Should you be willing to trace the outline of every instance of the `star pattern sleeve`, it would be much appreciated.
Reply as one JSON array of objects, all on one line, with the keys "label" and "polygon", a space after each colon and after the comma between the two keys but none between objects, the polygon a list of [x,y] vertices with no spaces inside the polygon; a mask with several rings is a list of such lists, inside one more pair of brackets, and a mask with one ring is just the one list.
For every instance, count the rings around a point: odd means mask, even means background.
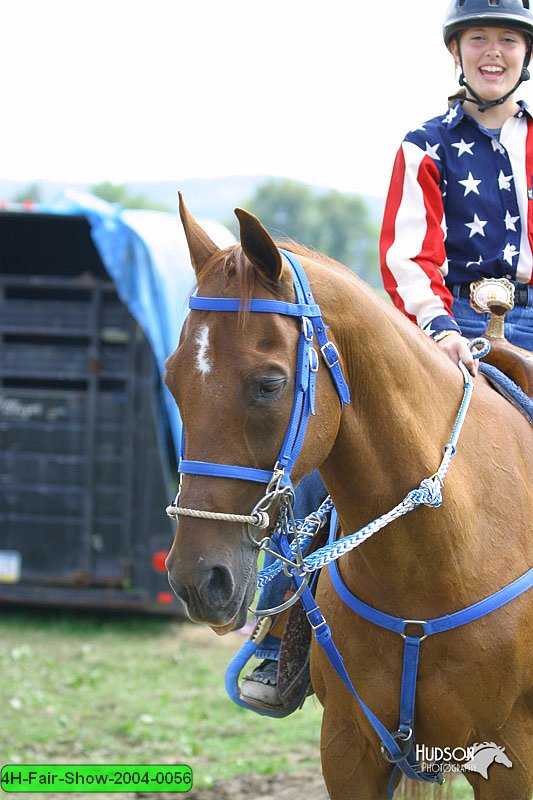
[{"label": "star pattern sleeve", "polygon": [[453,297],[443,281],[448,269],[445,245],[445,220],[438,150],[439,146],[426,141],[425,149],[412,142],[405,140],[396,157],[386,204],[380,242],[381,271],[385,288],[396,306],[430,335],[443,330],[459,329],[451,313]]}]

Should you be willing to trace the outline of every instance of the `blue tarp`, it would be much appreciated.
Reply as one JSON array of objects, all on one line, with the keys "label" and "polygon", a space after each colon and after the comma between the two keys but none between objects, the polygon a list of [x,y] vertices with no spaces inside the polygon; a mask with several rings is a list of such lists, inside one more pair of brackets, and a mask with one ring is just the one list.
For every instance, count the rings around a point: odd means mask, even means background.
[{"label": "blue tarp", "polygon": [[[152,348],[162,379],[165,359],[176,349],[181,328],[188,311],[187,302],[189,293],[194,284],[194,273],[191,265],[186,241],[178,215],[163,212],[123,209],[92,195],[66,191],[51,204],[38,209],[47,213],[84,215],[90,224],[92,237],[101,259],[116,287],[118,295],[142,328]],[[178,454],[181,438],[181,423],[176,405],[166,386],[162,393],[176,451]],[[208,220],[200,220],[203,228],[220,247],[226,247],[235,242],[233,235],[219,223]]]}]

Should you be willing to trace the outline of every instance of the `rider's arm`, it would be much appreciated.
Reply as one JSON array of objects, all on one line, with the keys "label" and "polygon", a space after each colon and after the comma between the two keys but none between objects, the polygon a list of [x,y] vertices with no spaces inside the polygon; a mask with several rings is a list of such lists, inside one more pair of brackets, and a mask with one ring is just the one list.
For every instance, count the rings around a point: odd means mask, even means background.
[{"label": "rider's arm", "polygon": [[445,244],[445,217],[441,187],[439,160],[431,157],[428,152],[413,142],[404,141],[396,157],[385,209],[380,244],[381,267],[384,286],[396,306],[431,337],[445,330],[461,332],[451,312],[453,297],[443,281],[448,268]]}]

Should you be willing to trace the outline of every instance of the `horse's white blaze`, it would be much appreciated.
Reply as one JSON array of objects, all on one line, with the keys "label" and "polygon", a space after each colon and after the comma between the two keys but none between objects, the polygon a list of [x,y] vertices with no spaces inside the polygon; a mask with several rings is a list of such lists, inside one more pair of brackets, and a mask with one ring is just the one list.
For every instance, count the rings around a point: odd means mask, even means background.
[{"label": "horse's white blaze", "polygon": [[212,363],[209,357],[209,328],[207,324],[203,324],[200,328],[196,336],[196,341],[198,345],[198,350],[196,360],[198,369],[202,375],[208,374],[212,368]]}]

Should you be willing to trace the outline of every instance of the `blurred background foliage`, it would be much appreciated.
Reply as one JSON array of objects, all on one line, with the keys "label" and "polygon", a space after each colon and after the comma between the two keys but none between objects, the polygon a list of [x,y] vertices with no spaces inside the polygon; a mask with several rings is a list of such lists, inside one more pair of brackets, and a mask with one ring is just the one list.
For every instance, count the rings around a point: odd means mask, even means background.
[{"label": "blurred background foliage", "polygon": [[181,190],[192,213],[200,220],[209,218],[224,223],[237,236],[239,223],[231,212],[235,206],[243,207],[257,215],[274,238],[278,240],[289,238],[328,255],[349,267],[376,289],[381,289],[378,259],[378,241],[383,201],[379,198],[365,197],[322,188],[287,179],[264,176],[232,176],[209,181],[191,179],[180,183],[169,181],[118,184],[106,181],[93,185],[62,185],[44,181],[0,187],[15,202],[49,202],[62,188],[88,191],[123,208],[151,209],[173,213],[177,213],[177,191]]},{"label": "blurred background foliage", "polygon": [[[372,221],[369,210],[363,198],[333,190],[322,192],[299,182],[282,179],[271,179],[259,186],[251,197],[242,204],[245,208],[258,216],[275,239],[287,237],[324,253],[349,267],[375,287],[380,284],[378,257],[379,226]],[[232,217],[225,223],[236,235],[239,228]]]}]

